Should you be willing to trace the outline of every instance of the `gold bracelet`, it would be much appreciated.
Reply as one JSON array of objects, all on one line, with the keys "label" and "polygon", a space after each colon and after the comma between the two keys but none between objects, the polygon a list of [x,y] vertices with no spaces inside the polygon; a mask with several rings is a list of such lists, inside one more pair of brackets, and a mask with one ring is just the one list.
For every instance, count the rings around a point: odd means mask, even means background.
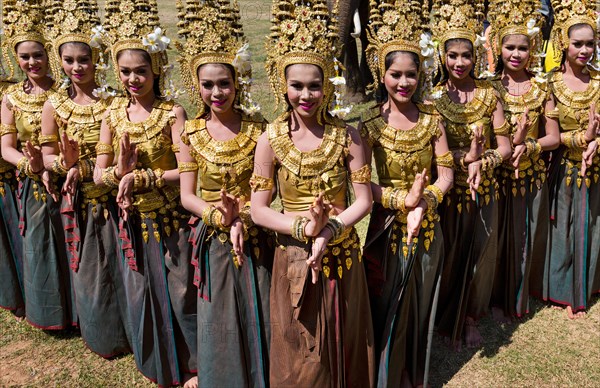
[{"label": "gold bracelet", "polygon": [[52,171],[58,175],[59,176],[66,176],[68,172],[68,170],[64,167],[62,154],[59,154],[54,160],[52,167]]},{"label": "gold bracelet", "polygon": [[436,195],[431,191],[427,189],[425,189],[423,197],[427,205],[427,210],[432,212],[436,209],[439,204],[437,200]]},{"label": "gold bracelet", "polygon": [[307,217],[300,216],[296,216],[293,221],[290,233],[293,238],[301,242],[305,243],[309,242],[305,234],[305,228],[309,221]]},{"label": "gold bracelet", "polygon": [[201,217],[204,224],[208,226],[212,226],[211,223],[211,215],[212,211],[216,209],[214,205],[211,205],[207,206],[203,209]]},{"label": "gold bracelet", "polygon": [[381,203],[383,207],[390,209],[392,209],[390,201],[393,190],[393,188],[391,187],[385,187],[381,195]]},{"label": "gold bracelet", "polygon": [[255,225],[251,217],[251,206],[249,202],[243,206],[239,213],[239,217],[242,222],[244,227],[246,230]]},{"label": "gold bracelet", "polygon": [[120,182],[116,177],[114,173],[114,166],[110,166],[103,171],[102,176],[102,180],[105,185],[112,188],[115,188],[119,187]]},{"label": "gold bracelet", "polygon": [[213,211],[211,213],[211,222],[214,227],[224,230],[225,226],[222,221],[222,213],[215,207]]},{"label": "gold bracelet", "polygon": [[442,203],[444,195],[443,191],[437,186],[435,185],[428,185],[426,189],[433,193],[438,203],[438,206],[441,202]]},{"label": "gold bracelet", "polygon": [[194,172],[198,170],[198,164],[195,162],[179,162],[178,165],[178,169],[180,173],[189,172]]},{"label": "gold bracelet", "polygon": [[408,193],[408,191],[406,190],[402,190],[398,192],[399,197],[397,205],[397,210],[398,210],[403,213],[408,213],[405,203]]},{"label": "gold bracelet", "polygon": [[134,191],[138,191],[142,188],[143,182],[143,177],[141,173],[141,171],[136,169],[136,170],[133,171],[134,177],[134,182],[133,189]]},{"label": "gold bracelet", "polygon": [[23,156],[23,157],[19,159],[16,166],[20,173],[25,174],[27,174],[27,170],[29,169],[29,161],[27,157]]}]

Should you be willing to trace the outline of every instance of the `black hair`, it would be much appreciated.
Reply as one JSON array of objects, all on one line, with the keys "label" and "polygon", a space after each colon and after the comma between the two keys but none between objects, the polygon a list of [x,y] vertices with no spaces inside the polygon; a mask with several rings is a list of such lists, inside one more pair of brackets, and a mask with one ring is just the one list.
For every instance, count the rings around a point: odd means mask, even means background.
[{"label": "black hair", "polygon": [[[394,51],[387,54],[385,58],[385,70],[386,72],[400,54],[405,54],[409,55],[418,70],[420,67],[420,61],[419,56],[415,53],[407,51]],[[380,84],[375,94],[375,98],[378,103],[381,103],[387,101],[389,97],[387,90],[384,83],[380,83]],[[421,83],[421,72],[419,72],[418,86],[415,92],[412,97],[413,100],[418,100],[418,90]]]}]

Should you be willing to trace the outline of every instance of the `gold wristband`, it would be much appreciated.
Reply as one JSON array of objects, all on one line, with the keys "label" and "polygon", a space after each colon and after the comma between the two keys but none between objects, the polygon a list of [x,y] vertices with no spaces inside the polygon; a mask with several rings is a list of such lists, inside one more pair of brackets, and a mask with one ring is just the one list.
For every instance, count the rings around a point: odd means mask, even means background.
[{"label": "gold wristband", "polygon": [[62,154],[59,154],[57,158],[55,158],[55,159],[52,166],[52,171],[58,175],[59,176],[66,176],[68,172],[68,171],[63,165],[63,158]]},{"label": "gold wristband", "polygon": [[159,168],[157,170],[156,168],[153,172],[155,176],[155,187],[160,189],[161,188],[165,185],[165,181],[163,177],[165,171]]},{"label": "gold wristband", "polygon": [[110,166],[103,171],[102,176],[102,180],[105,185],[112,188],[116,188],[119,187],[120,182],[116,177],[114,173],[115,166]]},{"label": "gold wristband", "polygon": [[433,193],[438,203],[438,204],[442,203],[444,195],[443,191],[437,186],[435,185],[428,185],[426,189],[427,190]]},{"label": "gold wristband", "polygon": [[382,192],[381,197],[381,202],[382,206],[386,208],[391,209],[391,197],[393,189],[392,187],[385,187]]},{"label": "gold wristband", "polygon": [[296,216],[293,221],[290,233],[293,238],[301,242],[306,243],[309,241],[305,234],[305,228],[309,221],[307,217],[300,216]]}]

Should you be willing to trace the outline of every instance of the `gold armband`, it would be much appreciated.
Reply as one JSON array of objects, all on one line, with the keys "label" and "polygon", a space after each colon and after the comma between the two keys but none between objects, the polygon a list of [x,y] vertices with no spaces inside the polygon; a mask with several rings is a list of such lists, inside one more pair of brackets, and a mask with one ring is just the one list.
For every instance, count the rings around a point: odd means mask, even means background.
[{"label": "gold armband", "polygon": [[55,158],[53,163],[52,166],[52,171],[55,173],[59,176],[66,176],[68,172],[68,171],[63,165],[63,158],[62,154],[59,154],[57,158]]},{"label": "gold armband", "polygon": [[38,137],[38,141],[40,145],[46,144],[49,143],[58,142],[58,136],[54,134],[50,134],[52,135],[41,135]]},{"label": "gold armband", "polygon": [[510,132],[510,125],[506,119],[501,126],[496,128],[494,128],[494,132],[496,135],[503,136],[509,136]]},{"label": "gold armband", "polygon": [[180,144],[178,143],[177,144],[173,144],[172,143],[171,148],[174,153],[176,153],[180,152]]},{"label": "gold armband", "polygon": [[370,166],[366,164],[364,166],[357,170],[350,173],[350,179],[352,183],[370,183],[371,181],[371,166]]},{"label": "gold armband", "polygon": [[296,216],[293,221],[290,233],[293,238],[301,242],[306,243],[309,241],[305,234],[305,228],[309,221],[307,217],[300,216]]},{"label": "gold armband", "polygon": [[549,111],[545,111],[544,115],[549,118],[557,119],[561,116],[559,114],[559,110],[560,109],[556,108],[553,110]]},{"label": "gold armband", "polygon": [[110,166],[103,171],[102,176],[102,180],[105,185],[112,188],[116,188],[119,187],[120,180],[116,177],[115,172],[115,168],[114,166]]},{"label": "gold armband", "polygon": [[447,152],[441,155],[435,157],[435,162],[437,166],[442,167],[453,168],[454,166],[454,162],[452,154],[449,150]]},{"label": "gold armband", "polygon": [[267,178],[253,173],[250,179],[249,184],[253,192],[260,191],[265,191],[272,190],[274,186],[274,182],[272,178]]},{"label": "gold armband", "polygon": [[180,173],[189,172],[194,172],[198,170],[198,164],[195,162],[179,162],[178,165],[178,169]]},{"label": "gold armband", "polygon": [[98,142],[95,147],[96,155],[101,155],[114,154],[114,150],[112,145],[100,142]]},{"label": "gold armband", "polygon": [[15,134],[17,133],[17,129],[15,125],[7,124],[0,124],[0,136],[3,136],[7,134]]}]

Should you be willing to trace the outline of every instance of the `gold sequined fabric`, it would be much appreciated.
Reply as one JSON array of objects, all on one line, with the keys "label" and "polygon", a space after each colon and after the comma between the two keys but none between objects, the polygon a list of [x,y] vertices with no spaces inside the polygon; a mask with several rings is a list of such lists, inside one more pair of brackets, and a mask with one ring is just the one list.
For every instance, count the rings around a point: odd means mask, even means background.
[{"label": "gold sequined fabric", "polygon": [[208,202],[215,202],[220,200],[220,192],[222,188],[230,194],[240,197],[242,196],[249,199],[250,191],[249,183],[254,167],[254,151],[259,137],[265,129],[266,123],[259,114],[252,117],[244,116],[240,131],[234,138],[224,141],[215,140],[210,134],[206,127],[206,121],[202,119],[187,121],[185,125],[185,131],[189,140],[191,156],[195,159],[199,167],[197,190],[198,196]]},{"label": "gold sequined fabric", "polygon": [[342,207],[346,206],[346,193],[348,174],[346,159],[350,140],[345,127],[326,125],[320,146],[310,152],[302,152],[295,146],[289,135],[289,124],[288,120],[277,119],[274,123],[267,125],[268,139],[277,159],[276,175],[283,207],[286,211],[307,211],[314,200],[314,196],[321,192],[325,192],[325,198],[333,204]]}]

